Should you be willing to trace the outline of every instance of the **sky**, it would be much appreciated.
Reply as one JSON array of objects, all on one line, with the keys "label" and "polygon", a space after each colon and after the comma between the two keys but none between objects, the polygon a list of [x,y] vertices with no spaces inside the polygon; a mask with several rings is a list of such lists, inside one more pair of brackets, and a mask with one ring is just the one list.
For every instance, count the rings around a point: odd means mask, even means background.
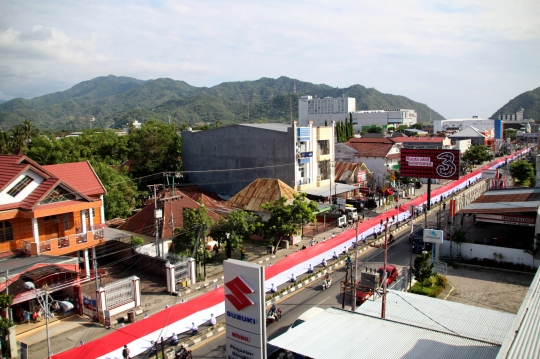
[{"label": "sky", "polygon": [[7,100],[18,97],[31,98],[67,89],[80,82],[107,75],[126,76],[144,80],[166,77],[185,81],[191,85],[210,87],[226,81],[242,81],[285,76],[303,81],[343,88],[357,84],[424,103],[447,118],[488,117],[513,98],[524,92],[540,87],[540,0],[462,0],[440,1],[402,0],[307,1],[207,0],[188,1],[102,0],[82,1],[0,0],[0,99]]}]

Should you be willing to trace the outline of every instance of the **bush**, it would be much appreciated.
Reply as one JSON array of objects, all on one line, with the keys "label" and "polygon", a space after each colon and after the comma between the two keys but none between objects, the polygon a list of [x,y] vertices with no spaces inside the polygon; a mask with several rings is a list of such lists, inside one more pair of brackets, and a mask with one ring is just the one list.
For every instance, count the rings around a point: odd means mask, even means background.
[{"label": "bush", "polygon": [[140,237],[136,236],[135,236],[131,238],[130,245],[133,249],[134,248],[138,247],[144,244],[144,239]]}]

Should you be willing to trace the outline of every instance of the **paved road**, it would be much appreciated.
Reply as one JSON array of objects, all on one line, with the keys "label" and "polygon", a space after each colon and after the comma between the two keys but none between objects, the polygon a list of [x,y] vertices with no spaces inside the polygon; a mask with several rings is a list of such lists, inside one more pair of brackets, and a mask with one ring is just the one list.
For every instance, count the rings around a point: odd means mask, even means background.
[{"label": "paved road", "polygon": [[[345,270],[341,269],[332,274],[333,282],[332,286],[326,291],[321,291],[321,282],[317,281],[297,292],[292,296],[278,304],[278,307],[282,309],[283,315],[280,321],[272,324],[267,329],[267,335],[270,340],[284,333],[294,321],[299,316],[308,309],[314,306],[318,306],[322,308],[328,308],[334,306],[341,308],[342,295],[339,292],[340,287],[339,282],[345,279]],[[388,249],[388,259],[389,263],[399,266],[408,266],[411,256],[410,244],[408,242],[409,227],[404,227],[407,228],[400,235],[396,236],[397,242]],[[224,333],[213,339],[206,342],[193,350],[193,357],[198,359],[211,358],[223,358],[226,356],[225,349],[225,337]],[[374,249],[363,254],[359,259],[361,262],[358,269],[362,269],[367,265],[373,267],[378,267],[383,260],[383,251],[379,249]],[[350,303],[346,303],[346,308],[350,308]]]}]

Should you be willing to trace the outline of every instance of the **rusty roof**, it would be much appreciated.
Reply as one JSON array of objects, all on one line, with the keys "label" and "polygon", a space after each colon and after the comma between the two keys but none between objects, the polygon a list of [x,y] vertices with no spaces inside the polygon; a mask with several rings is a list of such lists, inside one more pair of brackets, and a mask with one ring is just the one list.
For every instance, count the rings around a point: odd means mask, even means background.
[{"label": "rusty roof", "polygon": [[259,212],[264,211],[261,205],[269,202],[272,203],[283,197],[289,200],[294,198],[294,195],[299,193],[278,179],[267,179],[261,178],[252,182],[228,201],[231,206],[248,211]]},{"label": "rusty roof", "polygon": [[513,188],[509,189],[488,191],[467,206],[458,211],[458,213],[503,213],[532,212],[536,212],[540,206],[540,188]]},{"label": "rusty roof", "polygon": [[227,201],[223,200],[216,194],[210,191],[204,190],[196,186],[188,186],[179,188],[182,192],[192,199],[203,204],[212,211],[217,214],[221,216],[228,216],[235,208],[230,206]]},{"label": "rusty roof", "polygon": [[335,176],[334,181],[342,181],[355,180],[354,178],[350,179],[352,175],[353,177],[358,170],[365,169],[367,173],[371,173],[367,167],[363,162],[335,162]]},{"label": "rusty roof", "polygon": [[[202,206],[176,188],[173,192],[169,187],[157,193],[156,200],[149,199],[144,207],[137,213],[129,218],[125,222],[118,227],[119,229],[151,236],[155,236],[155,222],[154,217],[155,203],[157,204],[157,208],[162,210],[163,215],[160,226],[161,238],[172,238],[174,233],[174,228],[183,228],[183,213],[185,208],[196,209]],[[212,211],[208,209],[208,215],[217,222],[220,217]]]}]

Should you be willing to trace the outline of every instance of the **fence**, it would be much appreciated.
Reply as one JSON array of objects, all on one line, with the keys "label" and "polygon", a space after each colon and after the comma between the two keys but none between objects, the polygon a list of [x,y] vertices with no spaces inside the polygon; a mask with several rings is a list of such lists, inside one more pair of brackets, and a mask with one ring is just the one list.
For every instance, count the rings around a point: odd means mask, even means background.
[{"label": "fence", "polygon": [[106,293],[106,306],[108,310],[115,308],[134,300],[134,277],[131,277],[123,279],[108,284],[104,286]]}]

